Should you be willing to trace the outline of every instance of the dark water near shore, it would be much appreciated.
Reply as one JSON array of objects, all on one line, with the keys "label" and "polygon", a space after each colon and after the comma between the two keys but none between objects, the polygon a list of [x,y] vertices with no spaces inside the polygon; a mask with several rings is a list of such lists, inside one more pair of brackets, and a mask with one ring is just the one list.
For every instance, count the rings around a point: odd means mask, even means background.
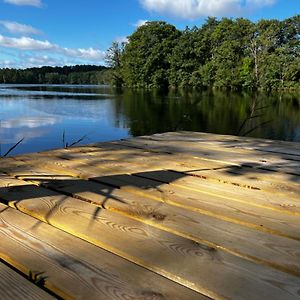
[{"label": "dark water near shore", "polygon": [[11,154],[33,152],[63,147],[63,134],[65,130],[65,142],[71,143],[86,135],[82,144],[103,141],[115,140],[131,136],[146,135],[161,132],[180,130],[187,130],[236,135],[238,134],[256,137],[300,142],[300,93],[278,93],[270,95],[264,94],[229,93],[217,91],[213,92],[178,92],[172,91],[167,94],[155,92],[145,92],[129,90],[117,91],[108,86],[72,86],[0,85],[0,141],[2,154],[6,152],[12,145],[24,137],[24,141]]}]

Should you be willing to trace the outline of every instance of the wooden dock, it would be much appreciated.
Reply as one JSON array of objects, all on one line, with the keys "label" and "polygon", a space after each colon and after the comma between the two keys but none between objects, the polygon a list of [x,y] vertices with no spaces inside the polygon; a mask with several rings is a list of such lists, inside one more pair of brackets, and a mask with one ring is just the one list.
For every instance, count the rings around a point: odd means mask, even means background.
[{"label": "wooden dock", "polygon": [[38,153],[2,159],[0,168],[0,299],[189,299],[277,299],[300,299],[300,143],[295,143],[188,132],[176,132]]}]

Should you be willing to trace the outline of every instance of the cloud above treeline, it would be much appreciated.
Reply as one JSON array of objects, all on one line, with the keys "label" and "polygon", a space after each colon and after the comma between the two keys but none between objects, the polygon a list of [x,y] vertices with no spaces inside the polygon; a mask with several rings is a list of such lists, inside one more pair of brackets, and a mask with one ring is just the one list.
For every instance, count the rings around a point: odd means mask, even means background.
[{"label": "cloud above treeline", "polygon": [[276,0],[140,0],[141,3],[146,10],[164,15],[171,15],[179,18],[186,19],[196,19],[201,17],[214,16],[218,17],[229,16],[235,16],[245,14],[250,12],[254,10],[265,6],[269,6],[275,4]]},{"label": "cloud above treeline", "polygon": [[0,67],[13,67],[18,66],[23,68],[36,66],[51,65],[59,65],[90,64],[102,64],[105,58],[105,51],[93,48],[71,48],[63,47],[45,40],[41,40],[26,36],[14,37],[5,36],[0,34],[0,47],[8,49],[10,51],[10,56],[15,57],[11,59],[0,60]]},{"label": "cloud above treeline", "polygon": [[0,20],[0,25],[1,25],[8,31],[13,34],[33,35],[40,34],[41,34],[41,31],[29,25],[27,25],[15,22],[10,21]]},{"label": "cloud above treeline", "polygon": [[[34,35],[43,35],[42,31],[30,25],[25,24],[10,20],[0,20],[0,68],[5,67],[16,68],[37,67],[45,65],[52,66],[84,64],[103,64],[105,57],[105,51],[91,47],[85,47],[71,48],[62,46],[42,38],[35,38]],[[38,8],[45,7],[42,0],[0,0],[5,3],[17,6],[29,6]]]},{"label": "cloud above treeline", "polygon": [[10,37],[4,36],[0,34],[0,47],[11,48],[19,50],[42,51],[48,51],[57,53],[72,57],[75,57],[90,60],[103,60],[105,53],[99,49],[89,48],[86,49],[82,48],[68,48],[60,47],[59,45],[53,44],[46,40],[45,41],[39,40],[29,37],[25,37],[25,36],[17,38],[15,37]]},{"label": "cloud above treeline", "polygon": [[99,65],[103,63],[100,61],[86,61],[85,59],[81,59],[72,57],[68,57],[63,55],[49,54],[51,55],[43,55],[38,52],[34,53],[18,53],[14,55],[12,54],[10,55],[14,57],[12,59],[0,60],[0,68],[19,68],[23,69],[27,68],[47,66],[64,66],[69,65],[67,66],[82,64],[88,64]]},{"label": "cloud above treeline", "polygon": [[42,1],[40,0],[4,0],[5,3],[7,3],[19,6],[28,6],[41,7],[42,5]]},{"label": "cloud above treeline", "polygon": [[139,27],[144,25],[150,20],[147,20],[141,19],[137,21],[134,25],[134,26],[138,28]]}]

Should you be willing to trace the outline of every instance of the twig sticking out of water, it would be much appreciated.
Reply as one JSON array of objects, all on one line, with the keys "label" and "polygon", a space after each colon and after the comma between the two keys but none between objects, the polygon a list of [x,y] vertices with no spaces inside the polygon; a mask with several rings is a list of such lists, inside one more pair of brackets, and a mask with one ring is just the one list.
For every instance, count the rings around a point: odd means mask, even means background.
[{"label": "twig sticking out of water", "polygon": [[11,152],[20,144],[24,141],[24,138],[23,138],[20,140],[9,149],[2,157],[7,157],[9,154]]},{"label": "twig sticking out of water", "polygon": [[75,146],[76,145],[83,141],[87,136],[88,135],[85,135],[83,136],[76,141],[75,141],[68,146],[69,147]]},{"label": "twig sticking out of water", "polygon": [[266,114],[262,113],[258,113],[258,111],[262,110],[270,106],[264,106],[258,107],[259,101],[258,103],[257,97],[255,97],[250,108],[250,113],[248,113],[248,115],[244,120],[241,125],[236,135],[240,136],[246,136],[257,129],[270,123],[272,120],[267,121],[263,122],[256,126],[250,129],[242,134],[242,132],[244,129],[247,123],[252,120],[263,116]]},{"label": "twig sticking out of water", "polygon": [[64,148],[67,148],[68,147],[68,143],[66,143],[65,138],[65,130],[63,131],[62,140]]},{"label": "twig sticking out of water", "polygon": [[81,137],[77,140],[71,143],[66,142],[66,138],[65,129],[63,132],[62,140],[64,148],[66,149],[68,148],[76,145],[83,141],[83,140],[87,138],[87,135],[85,135]]}]

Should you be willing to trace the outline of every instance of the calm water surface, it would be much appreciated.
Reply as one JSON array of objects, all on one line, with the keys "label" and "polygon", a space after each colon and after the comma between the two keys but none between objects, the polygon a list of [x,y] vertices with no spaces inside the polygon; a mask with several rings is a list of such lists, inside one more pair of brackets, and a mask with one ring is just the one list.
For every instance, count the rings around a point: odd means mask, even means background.
[{"label": "calm water surface", "polygon": [[[24,141],[11,154],[17,154],[63,147],[63,132],[65,132],[65,139],[69,144],[86,135],[82,144],[120,139],[132,136],[144,135],[162,132],[180,130],[187,130],[227,134],[245,134],[249,136],[300,142],[300,93],[278,93],[270,95],[262,94],[249,94],[218,92],[178,92],[172,91],[167,94],[155,92],[144,92],[129,90],[117,91],[108,86],[30,85],[0,85],[0,141],[2,154],[6,152],[12,145],[24,137]],[[252,111],[252,118],[245,122]]]}]

